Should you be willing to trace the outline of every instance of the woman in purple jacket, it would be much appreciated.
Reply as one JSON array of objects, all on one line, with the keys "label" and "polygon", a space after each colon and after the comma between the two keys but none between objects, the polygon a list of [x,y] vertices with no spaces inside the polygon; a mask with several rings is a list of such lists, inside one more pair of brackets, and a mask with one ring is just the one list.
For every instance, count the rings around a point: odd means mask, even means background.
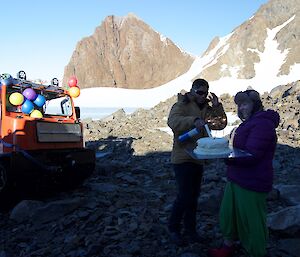
[{"label": "woman in purple jacket", "polygon": [[252,155],[251,157],[235,159],[229,159],[225,162],[228,165],[227,174],[228,181],[226,185],[220,212],[220,225],[224,240],[223,246],[218,249],[213,249],[209,250],[209,255],[213,257],[223,257],[232,256],[234,249],[234,242],[239,240],[250,256],[255,257],[262,257],[266,255],[266,248],[268,233],[266,222],[266,201],[267,193],[272,190],[273,172],[272,162],[277,142],[276,128],[279,124],[280,117],[278,113],[272,110],[264,110],[258,91],[252,90],[245,90],[247,91],[237,93],[234,100],[238,107],[238,115],[242,122],[236,130],[232,133],[233,147],[247,151]]}]

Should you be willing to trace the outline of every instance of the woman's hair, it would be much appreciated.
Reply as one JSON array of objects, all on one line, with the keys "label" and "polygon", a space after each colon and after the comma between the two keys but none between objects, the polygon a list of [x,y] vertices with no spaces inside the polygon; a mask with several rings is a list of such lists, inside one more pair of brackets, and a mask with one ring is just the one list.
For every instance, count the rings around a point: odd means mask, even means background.
[{"label": "woman's hair", "polygon": [[[263,108],[264,108],[258,92],[254,90],[250,89],[252,90],[247,90],[238,92],[235,96],[234,98],[234,102],[238,105],[246,101],[251,101],[253,102],[253,106],[252,115],[257,112],[263,110]],[[239,116],[239,113],[238,114]]]}]

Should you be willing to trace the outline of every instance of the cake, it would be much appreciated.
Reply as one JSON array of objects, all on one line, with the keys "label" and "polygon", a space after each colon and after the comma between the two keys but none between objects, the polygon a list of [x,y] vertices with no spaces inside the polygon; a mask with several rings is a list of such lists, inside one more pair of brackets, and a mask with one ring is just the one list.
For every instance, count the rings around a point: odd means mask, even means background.
[{"label": "cake", "polygon": [[197,146],[194,150],[194,153],[197,155],[225,155],[230,153],[231,151],[231,149],[229,147],[229,141],[227,138],[223,138],[205,137],[198,140],[197,141]]}]

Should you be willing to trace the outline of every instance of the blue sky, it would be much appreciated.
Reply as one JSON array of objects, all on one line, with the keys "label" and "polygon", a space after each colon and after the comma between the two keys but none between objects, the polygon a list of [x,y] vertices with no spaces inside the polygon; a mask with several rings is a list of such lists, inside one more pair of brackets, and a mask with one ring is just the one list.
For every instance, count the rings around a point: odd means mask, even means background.
[{"label": "blue sky", "polygon": [[47,0],[12,0],[8,1],[1,1],[1,14],[0,29],[1,33],[0,54],[0,73],[11,73],[14,77],[19,70],[25,70],[28,78],[50,80],[54,77],[62,78],[64,69],[68,63],[78,41],[93,34],[95,29],[108,15],[125,16],[131,12],[140,18],[158,32],[169,38],[182,49],[194,55],[200,55],[208,46],[211,40],[216,36],[225,36],[255,13],[261,5],[267,3],[267,0],[250,0],[246,1],[236,0],[206,0],[121,0]]}]

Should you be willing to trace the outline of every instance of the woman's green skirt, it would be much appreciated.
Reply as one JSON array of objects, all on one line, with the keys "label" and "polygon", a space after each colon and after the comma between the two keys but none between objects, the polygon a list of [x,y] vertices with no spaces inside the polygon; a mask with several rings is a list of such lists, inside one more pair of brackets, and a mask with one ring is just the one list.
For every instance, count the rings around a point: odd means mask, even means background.
[{"label": "woman's green skirt", "polygon": [[247,252],[253,257],[263,257],[266,253],[266,247],[268,236],[268,230],[266,224],[266,218],[267,214],[266,201],[267,193],[261,192],[257,192],[245,189],[232,182],[228,182],[226,186],[221,206],[220,215],[220,222],[221,230],[225,239],[232,240],[239,240]]}]

